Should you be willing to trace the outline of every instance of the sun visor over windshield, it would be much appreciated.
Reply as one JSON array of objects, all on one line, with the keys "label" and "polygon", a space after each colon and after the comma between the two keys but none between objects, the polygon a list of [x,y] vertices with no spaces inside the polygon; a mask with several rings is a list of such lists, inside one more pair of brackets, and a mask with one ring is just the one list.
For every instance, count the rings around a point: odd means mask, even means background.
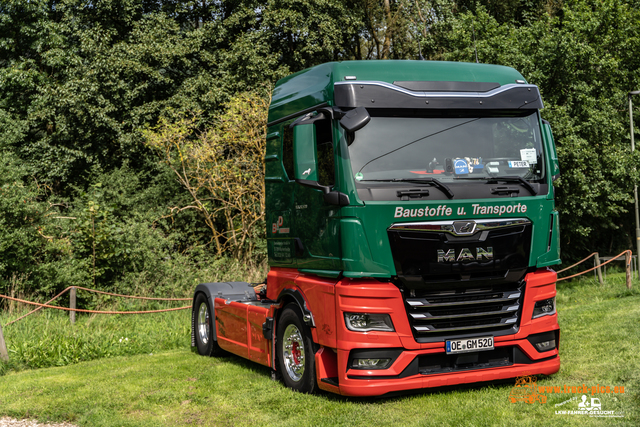
[{"label": "sun visor over windshield", "polygon": [[510,84],[501,86],[485,92],[453,91],[448,92],[438,91],[413,91],[390,83],[369,81],[361,81],[359,82],[337,82],[334,86],[334,97],[336,106],[344,108],[355,108],[359,106],[371,108],[470,109],[502,110],[515,109],[542,109],[543,106],[537,86],[526,84]]}]

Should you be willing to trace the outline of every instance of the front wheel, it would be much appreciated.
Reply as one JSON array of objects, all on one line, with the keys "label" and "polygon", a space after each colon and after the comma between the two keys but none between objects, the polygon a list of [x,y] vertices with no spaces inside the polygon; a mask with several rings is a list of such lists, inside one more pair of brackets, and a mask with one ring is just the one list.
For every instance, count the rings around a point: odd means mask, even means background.
[{"label": "front wheel", "polygon": [[207,297],[200,292],[196,298],[193,313],[192,311],[195,339],[199,355],[210,356],[217,356],[222,355],[223,351],[215,340],[213,334],[215,326],[215,317],[209,303]]},{"label": "front wheel", "polygon": [[279,320],[277,328],[277,349],[278,365],[285,385],[293,390],[312,394],[316,389],[315,359],[314,344],[307,326],[302,323],[300,310],[294,305],[288,305],[284,310]]}]

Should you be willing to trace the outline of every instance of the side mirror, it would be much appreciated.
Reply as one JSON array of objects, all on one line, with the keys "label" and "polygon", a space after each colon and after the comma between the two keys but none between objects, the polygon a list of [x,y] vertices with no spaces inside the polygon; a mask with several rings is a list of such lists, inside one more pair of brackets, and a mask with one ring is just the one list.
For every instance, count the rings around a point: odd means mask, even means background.
[{"label": "side mirror", "polygon": [[340,124],[347,132],[352,133],[357,131],[364,127],[369,122],[371,118],[366,108],[360,106],[354,109],[349,111],[344,115],[340,121]]}]

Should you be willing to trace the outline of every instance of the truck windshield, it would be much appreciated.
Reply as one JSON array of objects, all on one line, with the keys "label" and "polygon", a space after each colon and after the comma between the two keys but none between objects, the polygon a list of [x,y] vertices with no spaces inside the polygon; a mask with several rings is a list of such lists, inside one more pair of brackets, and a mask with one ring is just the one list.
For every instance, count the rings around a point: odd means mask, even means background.
[{"label": "truck windshield", "polygon": [[454,182],[458,180],[474,180],[481,178],[509,177],[539,182],[544,179],[544,159],[537,111],[496,111],[480,114],[476,111],[440,111],[436,117],[431,112],[412,111],[410,117],[405,111],[400,115],[394,115],[397,111],[377,111],[370,109],[371,120],[365,127],[355,133],[354,139],[349,148],[352,169],[356,182],[433,177],[442,182]]}]

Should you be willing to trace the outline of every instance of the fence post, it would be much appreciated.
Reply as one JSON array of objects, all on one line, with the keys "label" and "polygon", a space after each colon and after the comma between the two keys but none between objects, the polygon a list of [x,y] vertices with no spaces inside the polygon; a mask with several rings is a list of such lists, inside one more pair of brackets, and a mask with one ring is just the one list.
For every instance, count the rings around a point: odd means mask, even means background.
[{"label": "fence post", "polygon": [[625,261],[626,267],[625,265],[626,277],[626,285],[628,289],[631,289],[631,259],[630,252],[626,252],[625,255]]},{"label": "fence post", "polygon": [[[71,310],[76,309],[76,288],[72,287],[70,291],[70,306]],[[69,312],[70,316],[70,321],[72,325],[75,324],[75,317],[76,313],[75,311],[71,311]]]},{"label": "fence post", "polygon": [[7,362],[9,361],[9,358],[7,349],[2,330],[2,326],[0,324],[0,360]]},{"label": "fence post", "polygon": [[595,255],[595,263],[597,268],[596,269],[599,281],[602,286],[604,284],[602,274],[601,261],[600,263],[599,253],[596,252]]}]

